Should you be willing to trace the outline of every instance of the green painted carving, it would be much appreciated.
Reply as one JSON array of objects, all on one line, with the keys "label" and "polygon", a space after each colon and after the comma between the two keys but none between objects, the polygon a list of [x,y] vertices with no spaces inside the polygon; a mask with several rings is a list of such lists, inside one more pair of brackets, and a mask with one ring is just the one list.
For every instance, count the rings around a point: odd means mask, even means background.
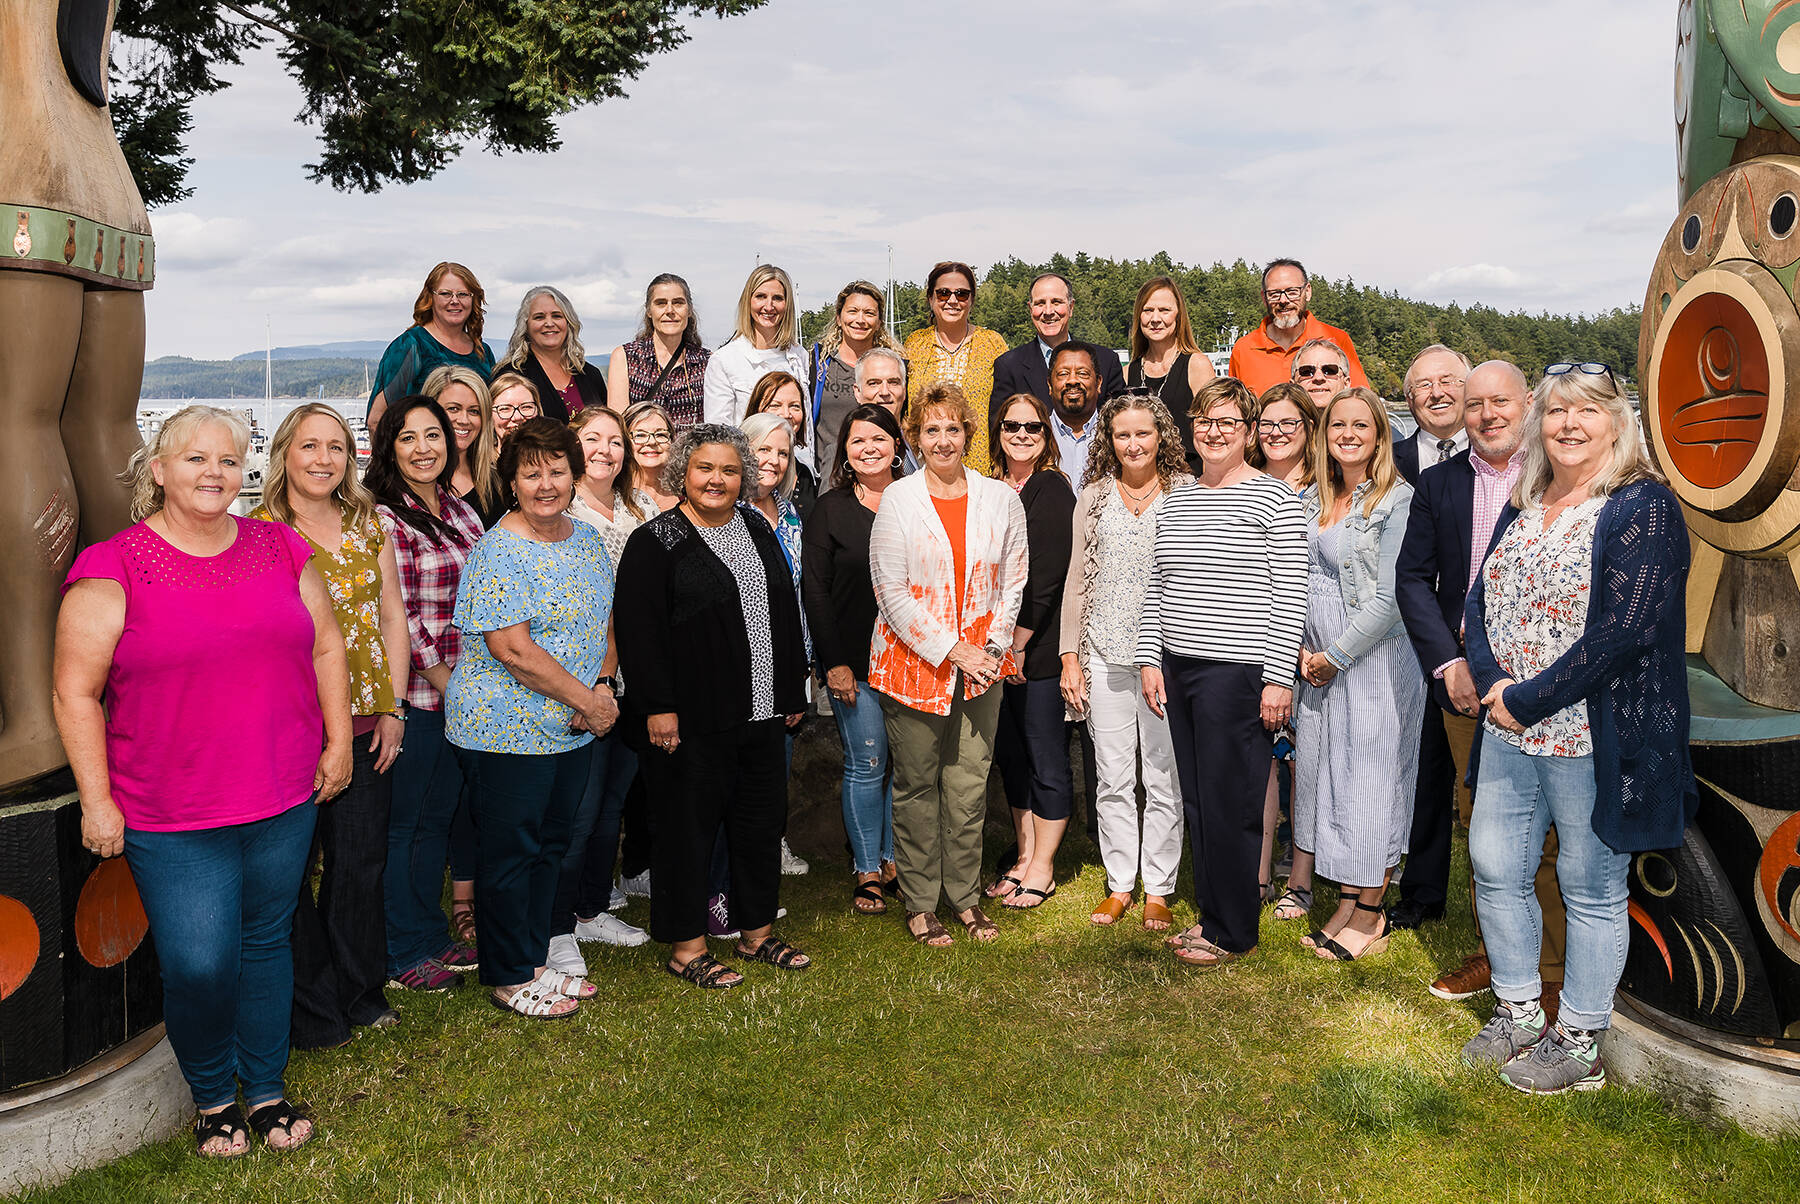
[{"label": "green painted carving", "polygon": [[[1679,147],[1678,164],[1680,195],[1684,202],[1708,180],[1740,157],[1738,143],[1760,129],[1800,141],[1800,4],[1792,0],[1680,0],[1675,103]],[[1775,147],[1759,145],[1754,153],[1767,153]]]}]

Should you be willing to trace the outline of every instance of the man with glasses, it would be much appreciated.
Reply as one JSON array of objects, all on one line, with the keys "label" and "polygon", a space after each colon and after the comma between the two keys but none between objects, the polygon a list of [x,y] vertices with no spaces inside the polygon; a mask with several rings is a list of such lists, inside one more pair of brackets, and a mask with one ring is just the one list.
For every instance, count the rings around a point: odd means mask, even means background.
[{"label": "man with glasses", "polygon": [[[1033,279],[1028,292],[1029,315],[1038,336],[1001,356],[996,360],[993,398],[997,401],[1026,392],[1051,405],[1054,400],[1049,377],[1052,353],[1072,341],[1067,331],[1072,313],[1072,288],[1067,278],[1056,272],[1045,272]],[[1117,353],[1083,343],[1091,349],[1099,378],[1099,400],[1108,399],[1125,387],[1123,372]],[[1079,471],[1069,474],[1078,482]]]},{"label": "man with glasses", "polygon": [[1469,358],[1442,344],[1432,344],[1417,354],[1409,365],[1404,378],[1405,395],[1417,428],[1412,437],[1396,440],[1394,450],[1395,465],[1407,482],[1416,487],[1423,469],[1448,460],[1468,446],[1469,440],[1465,427],[1464,386],[1471,369]]},{"label": "man with glasses", "polygon": [[1305,268],[1296,260],[1283,258],[1271,261],[1262,272],[1262,289],[1265,317],[1256,329],[1238,339],[1232,348],[1227,374],[1245,383],[1257,397],[1277,383],[1292,379],[1292,365],[1300,349],[1313,340],[1327,339],[1342,349],[1348,366],[1348,379],[1342,387],[1366,387],[1368,383],[1349,334],[1323,322],[1310,312],[1311,289]]}]

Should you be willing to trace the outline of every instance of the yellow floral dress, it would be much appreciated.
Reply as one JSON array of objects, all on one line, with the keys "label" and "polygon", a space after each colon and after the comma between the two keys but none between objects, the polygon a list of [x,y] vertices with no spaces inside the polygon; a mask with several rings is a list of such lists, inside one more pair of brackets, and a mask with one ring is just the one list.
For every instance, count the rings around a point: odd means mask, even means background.
[{"label": "yellow floral dress", "polygon": [[970,469],[985,476],[990,470],[988,439],[989,409],[996,360],[1008,350],[1004,337],[990,329],[972,325],[967,337],[954,353],[945,351],[937,340],[935,326],[926,326],[907,337],[904,348],[908,363],[908,406],[915,406],[924,389],[938,382],[956,383],[965,394],[973,415],[975,428],[966,446],[964,462]]},{"label": "yellow floral dress", "polygon": [[[381,576],[379,557],[386,536],[373,513],[359,523],[351,523],[346,513],[341,544],[336,550],[323,548],[295,524],[293,528],[314,552],[313,562],[327,586],[345,643],[349,668],[352,715],[365,717],[393,712],[395,705],[391,672],[380,626]],[[265,503],[252,512],[251,517],[276,522]]]}]

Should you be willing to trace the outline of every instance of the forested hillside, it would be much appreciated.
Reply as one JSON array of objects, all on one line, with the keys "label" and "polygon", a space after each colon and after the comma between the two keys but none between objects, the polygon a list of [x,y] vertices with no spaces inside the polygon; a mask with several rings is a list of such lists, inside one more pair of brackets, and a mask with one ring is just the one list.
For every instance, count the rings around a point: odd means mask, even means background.
[{"label": "forested hillside", "polygon": [[[1332,281],[1314,275],[1312,308],[1323,320],[1350,332],[1373,385],[1386,396],[1397,396],[1406,363],[1418,349],[1432,342],[1446,343],[1477,361],[1499,357],[1518,363],[1533,381],[1544,364],[1563,359],[1604,361],[1625,377],[1635,373],[1639,310],[1636,306],[1593,316],[1507,313],[1485,306],[1444,306],[1411,300],[1350,279]],[[1149,277],[1165,273],[1179,282],[1186,296],[1197,340],[1204,350],[1228,347],[1232,327],[1247,331],[1262,319],[1259,268],[1243,262],[1188,268],[1161,254],[1147,260],[1122,261],[1078,255],[1057,255],[1044,265],[1012,259],[985,270],[976,300],[974,322],[998,330],[1013,346],[1033,336],[1025,297],[1031,279],[1041,271],[1056,270],[1068,276],[1074,284],[1075,315],[1070,330],[1075,337],[1113,348],[1127,348],[1132,307],[1138,287]],[[921,286],[910,281],[897,287],[897,312],[902,336],[924,324],[926,313]],[[830,315],[829,305],[805,314],[803,327],[809,341],[821,332]]]}]

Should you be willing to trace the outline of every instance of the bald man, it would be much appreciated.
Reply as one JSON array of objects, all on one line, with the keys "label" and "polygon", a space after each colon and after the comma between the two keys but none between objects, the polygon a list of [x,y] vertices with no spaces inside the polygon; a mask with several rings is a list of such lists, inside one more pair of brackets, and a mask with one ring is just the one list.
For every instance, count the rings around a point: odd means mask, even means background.
[{"label": "bald man", "polygon": [[[1396,601],[1438,709],[1427,713],[1423,762],[1435,761],[1438,769],[1421,773],[1400,903],[1394,908],[1395,922],[1415,924],[1443,913],[1448,885],[1452,828],[1452,796],[1465,827],[1471,812],[1471,792],[1462,785],[1479,716],[1479,701],[1463,652],[1463,609],[1470,584],[1485,557],[1496,524],[1522,469],[1524,428],[1532,396],[1521,371],[1510,362],[1494,360],[1473,368],[1458,382],[1467,448],[1421,470],[1397,567]],[[1545,927],[1541,971],[1546,981],[1562,982],[1565,919],[1554,872],[1555,831],[1550,832],[1536,883]],[[1464,999],[1488,987],[1487,958],[1479,952],[1432,984],[1432,993],[1446,999]],[[1454,778],[1443,770],[1446,757],[1454,766]]]}]

